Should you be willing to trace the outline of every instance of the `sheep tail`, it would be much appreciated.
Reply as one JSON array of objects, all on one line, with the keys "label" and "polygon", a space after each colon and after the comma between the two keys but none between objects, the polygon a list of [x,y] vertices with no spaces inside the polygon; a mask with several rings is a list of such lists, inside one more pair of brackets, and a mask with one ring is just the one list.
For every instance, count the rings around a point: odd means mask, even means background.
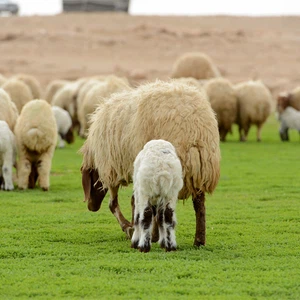
[{"label": "sheep tail", "polygon": [[158,181],[162,194],[168,194],[168,193],[171,188],[173,184],[173,177],[170,173],[166,171],[163,171],[159,173],[158,177]]},{"label": "sheep tail", "polygon": [[40,130],[37,128],[31,128],[31,129],[27,131],[26,135],[29,140],[30,138],[31,144],[38,144],[40,140],[44,135],[44,133]]}]

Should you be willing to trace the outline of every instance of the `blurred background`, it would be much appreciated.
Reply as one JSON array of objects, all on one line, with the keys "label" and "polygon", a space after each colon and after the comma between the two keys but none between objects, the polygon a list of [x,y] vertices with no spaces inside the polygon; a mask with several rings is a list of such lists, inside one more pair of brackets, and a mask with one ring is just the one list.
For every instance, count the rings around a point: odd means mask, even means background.
[{"label": "blurred background", "polygon": [[217,14],[236,15],[254,16],[277,15],[299,15],[300,11],[300,1],[291,0],[283,1],[261,1],[257,0],[249,1],[241,1],[231,0],[223,1],[217,0],[205,1],[187,0],[183,1],[179,0],[175,1],[171,0],[86,0],[51,0],[47,1],[35,0],[0,0],[0,2],[13,2],[19,5],[19,14],[23,16],[28,15],[48,15],[60,13],[64,11],[120,10],[127,11],[131,14],[136,15],[213,15]]}]

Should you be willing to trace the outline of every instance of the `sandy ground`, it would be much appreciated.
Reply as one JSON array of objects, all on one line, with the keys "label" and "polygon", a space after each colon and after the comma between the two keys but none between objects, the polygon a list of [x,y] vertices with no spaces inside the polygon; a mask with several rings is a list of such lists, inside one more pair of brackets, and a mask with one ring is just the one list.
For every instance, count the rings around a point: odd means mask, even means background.
[{"label": "sandy ground", "polygon": [[186,17],[132,16],[122,13],[74,13],[45,17],[0,17],[0,73],[6,76],[21,72],[35,75],[45,87],[50,80],[59,78],[76,79],[83,76],[114,73],[127,76],[134,82],[140,82],[157,78],[166,79],[170,73],[173,63],[178,56],[189,51],[201,51],[211,56],[223,75],[235,83],[249,79],[261,79],[268,85],[275,97],[278,92],[292,89],[300,84],[300,17],[277,17],[263,18],[214,16],[208,17]]}]

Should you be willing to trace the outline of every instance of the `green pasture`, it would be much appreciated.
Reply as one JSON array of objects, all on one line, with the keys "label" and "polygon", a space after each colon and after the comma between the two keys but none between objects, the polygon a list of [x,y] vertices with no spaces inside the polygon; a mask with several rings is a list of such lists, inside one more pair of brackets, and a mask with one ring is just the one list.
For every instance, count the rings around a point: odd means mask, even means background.
[{"label": "green pasture", "polygon": [[[0,299],[156,299],[300,299],[300,144],[298,132],[290,132],[290,142],[281,142],[278,133],[278,123],[272,115],[262,130],[262,143],[255,142],[255,128],[251,129],[248,143],[238,143],[237,127],[227,141],[221,144],[222,161],[220,182],[213,195],[207,195],[207,246],[199,248],[194,248],[195,218],[191,199],[178,202],[177,211],[178,224],[176,230],[178,248],[176,252],[166,253],[154,243],[149,253],[142,253],[130,248],[130,242],[125,236],[108,207],[108,197],[104,200],[100,211],[94,213],[88,211],[83,199],[80,168],[82,158],[77,152],[83,142],[79,137],[74,145],[67,145],[65,149],[57,149],[53,161],[50,191],[44,192],[38,188],[26,191],[0,192]],[[120,190],[120,201],[122,210],[129,219],[132,186]]]}]

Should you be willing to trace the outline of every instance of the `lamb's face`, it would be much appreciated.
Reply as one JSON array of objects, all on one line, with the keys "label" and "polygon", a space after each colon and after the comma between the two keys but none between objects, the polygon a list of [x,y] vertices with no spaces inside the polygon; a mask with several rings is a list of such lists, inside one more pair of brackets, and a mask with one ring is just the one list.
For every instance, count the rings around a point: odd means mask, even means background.
[{"label": "lamb's face", "polygon": [[69,144],[73,143],[74,141],[74,136],[73,127],[70,127],[70,128],[65,135],[62,135],[62,138]]},{"label": "lamb's face", "polygon": [[288,107],[290,102],[291,94],[287,93],[283,93],[279,95],[277,101],[277,110],[280,115],[286,108],[287,107]]}]

